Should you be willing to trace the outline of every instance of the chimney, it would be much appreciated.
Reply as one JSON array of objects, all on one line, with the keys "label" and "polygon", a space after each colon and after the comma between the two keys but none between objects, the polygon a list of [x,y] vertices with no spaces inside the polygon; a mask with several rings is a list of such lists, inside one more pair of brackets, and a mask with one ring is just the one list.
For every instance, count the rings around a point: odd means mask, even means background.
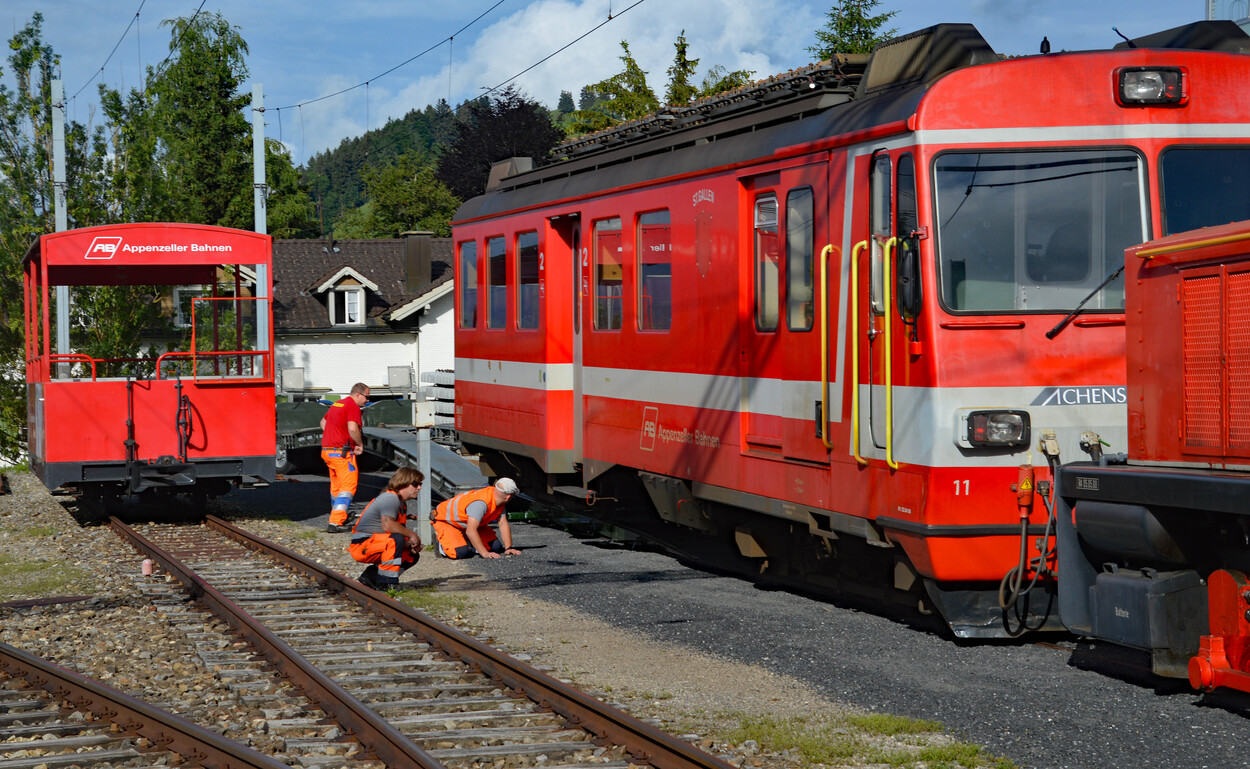
[{"label": "chimney", "polygon": [[409,232],[402,233],[405,242],[406,290],[409,295],[415,295],[429,285],[432,279],[431,255],[432,245],[432,232],[427,231]]}]

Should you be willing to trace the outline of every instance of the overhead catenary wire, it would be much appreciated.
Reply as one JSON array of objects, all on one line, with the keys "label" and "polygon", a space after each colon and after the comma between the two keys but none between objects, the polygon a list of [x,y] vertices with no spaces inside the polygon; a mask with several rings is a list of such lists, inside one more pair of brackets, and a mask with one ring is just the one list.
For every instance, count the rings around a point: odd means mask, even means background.
[{"label": "overhead catenary wire", "polygon": [[381,73],[361,82],[332,93],[293,104],[275,108],[279,110],[300,107],[335,97],[362,87],[368,87],[369,83],[384,77],[435,50],[444,44],[450,42],[453,38],[471,27],[496,8],[503,4],[507,0],[499,0],[495,4],[447,37],[442,39],[433,45]]},{"label": "overhead catenary wire", "polygon": [[78,95],[100,76],[104,71],[109,62],[118,49],[130,30],[136,23],[139,18],[146,0],[141,0],[139,7],[105,60],[101,65],[85,83],[71,96],[71,100],[76,99]]},{"label": "overhead catenary wire", "polygon": [[[495,86],[485,90],[478,98],[485,97],[503,87],[577,43],[630,10],[642,4],[646,0],[634,0],[636,1],[614,15],[609,11],[609,17],[573,40]],[[415,127],[406,133],[402,134],[386,144],[372,149],[375,154],[390,147],[417,131]]]}]

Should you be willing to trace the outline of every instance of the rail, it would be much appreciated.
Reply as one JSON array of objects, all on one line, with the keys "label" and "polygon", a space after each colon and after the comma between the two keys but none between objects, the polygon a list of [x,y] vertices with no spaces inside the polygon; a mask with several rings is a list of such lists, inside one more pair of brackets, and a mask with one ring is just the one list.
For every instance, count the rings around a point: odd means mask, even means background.
[{"label": "rail", "polygon": [[899,465],[894,457],[893,446],[893,363],[892,306],[893,286],[891,264],[891,255],[898,242],[897,237],[891,237],[885,242],[883,250],[883,285],[884,307],[883,323],[884,327],[884,384],[886,408],[885,422],[886,440],[886,463],[892,469],[898,469]]},{"label": "rail", "polygon": [[[89,711],[95,715],[149,740],[156,749],[172,751],[183,757],[187,764],[219,769],[289,769],[287,765],[202,727],[131,696],[6,644],[0,643],[0,671],[15,678],[20,678],[79,709]],[[90,752],[78,754],[85,762],[90,760]]]},{"label": "rail", "polygon": [[[158,563],[212,611],[229,624],[308,697],[345,728],[351,730],[359,741],[390,767],[397,768],[443,769],[441,764],[392,725],[362,704],[296,652],[291,647],[172,555],[117,518],[111,516],[110,525],[125,541]],[[332,572],[322,570],[316,581],[326,585]],[[270,552],[274,546],[267,544],[254,548],[286,561]],[[209,518],[235,531],[240,531],[221,520]],[[347,581],[343,576],[335,574],[339,581]]]},{"label": "rail", "polygon": [[[198,358],[243,357],[250,357],[261,356],[261,370],[272,370],[272,366],[264,366],[266,362],[270,361],[270,352],[265,350],[239,351],[210,351],[198,352],[172,351],[161,354],[156,360],[156,378],[162,379],[162,366],[168,358],[190,358],[192,362],[192,379],[196,380],[201,379],[195,367]],[[241,380],[267,380],[266,376],[241,376],[242,367],[241,362],[239,367]],[[221,378],[215,374],[213,378]]]},{"label": "rail", "polygon": [[345,596],[373,613],[478,668],[484,673],[525,694],[541,707],[547,708],[598,737],[623,746],[636,758],[660,769],[733,769],[728,764],[681,740],[595,699],[522,662],[515,660],[455,629],[437,622],[425,615],[288,549],[261,539],[219,518],[208,516],[205,523],[247,547],[280,561],[292,569]]},{"label": "rail", "polygon": [[829,368],[828,339],[829,311],[828,290],[828,259],[836,249],[831,245],[826,245],[822,251],[820,259],[821,263],[820,282],[821,312],[820,335],[822,396],[820,413],[821,417],[821,438],[826,449],[831,451],[834,447],[830,436],[828,408],[829,396]]},{"label": "rail", "polygon": [[860,442],[859,346],[859,258],[861,251],[868,248],[869,242],[865,240],[858,243],[853,247],[851,261],[850,310],[851,314],[852,362],[851,382],[852,400],[852,443],[854,457],[859,465],[866,466],[869,462],[861,455]]}]

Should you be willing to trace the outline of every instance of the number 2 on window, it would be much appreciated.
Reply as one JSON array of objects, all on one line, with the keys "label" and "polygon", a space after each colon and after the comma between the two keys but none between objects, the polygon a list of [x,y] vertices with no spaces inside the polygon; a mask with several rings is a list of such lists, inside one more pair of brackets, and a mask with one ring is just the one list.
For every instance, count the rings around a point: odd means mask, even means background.
[{"label": "number 2 on window", "polygon": [[970,492],[969,489],[970,482],[968,479],[961,480],[954,480],[955,494],[957,496],[961,495],[961,482],[962,484],[962,495],[968,496]]}]

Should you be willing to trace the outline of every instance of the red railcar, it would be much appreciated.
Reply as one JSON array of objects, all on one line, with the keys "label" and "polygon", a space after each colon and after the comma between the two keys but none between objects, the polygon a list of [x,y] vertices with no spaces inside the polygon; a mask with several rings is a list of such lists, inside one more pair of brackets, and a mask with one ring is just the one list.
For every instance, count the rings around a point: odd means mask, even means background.
[{"label": "red railcar", "polygon": [[[32,469],[49,488],[73,487],[97,504],[117,495],[156,490],[192,492],[200,496],[224,492],[231,482],[274,479],[276,438],[272,355],[271,238],[266,235],[211,226],[160,223],[101,226],[43,235],[24,256],[25,323],[29,445]],[[64,287],[71,303],[94,287],[150,286],[144,301],[165,302],[167,328],[153,328],[140,358],[97,357],[59,347],[57,313],[57,287]]]},{"label": "red railcar", "polygon": [[840,57],[689,107],[677,107],[561,147],[564,158],[536,169],[520,161],[460,209],[454,224],[457,278],[457,426],[462,442],[496,460],[533,495],[574,493],[620,523],[731,543],[763,573],[801,577],[818,584],[878,584],[880,595],[933,605],[961,637],[987,637],[1058,624],[1050,611],[1054,582],[1040,578],[1031,594],[1018,578],[1052,562],[1047,511],[1034,501],[1034,483],[1049,484],[1050,468],[1031,466],[1040,441],[1050,462],[1081,457],[1083,431],[1121,447],[1126,441],[1123,284],[1117,273],[1126,247],[1175,230],[1208,224],[1230,206],[1250,215],[1241,185],[1250,156],[1250,105],[1235,97],[1250,79],[1247,37],[1232,24],[1200,24],[1151,39],[1154,46],[1002,59],[970,25],[942,25],[885,43],[870,58]]},{"label": "red railcar", "polygon": [[1127,454],[1105,462],[1064,464],[1058,475],[1060,615],[1074,632],[1150,651],[1157,672],[1188,677],[1196,689],[1228,686],[1250,692],[1250,462],[1250,222],[1245,221],[1172,235],[1128,249],[1126,265],[1128,428]]}]

